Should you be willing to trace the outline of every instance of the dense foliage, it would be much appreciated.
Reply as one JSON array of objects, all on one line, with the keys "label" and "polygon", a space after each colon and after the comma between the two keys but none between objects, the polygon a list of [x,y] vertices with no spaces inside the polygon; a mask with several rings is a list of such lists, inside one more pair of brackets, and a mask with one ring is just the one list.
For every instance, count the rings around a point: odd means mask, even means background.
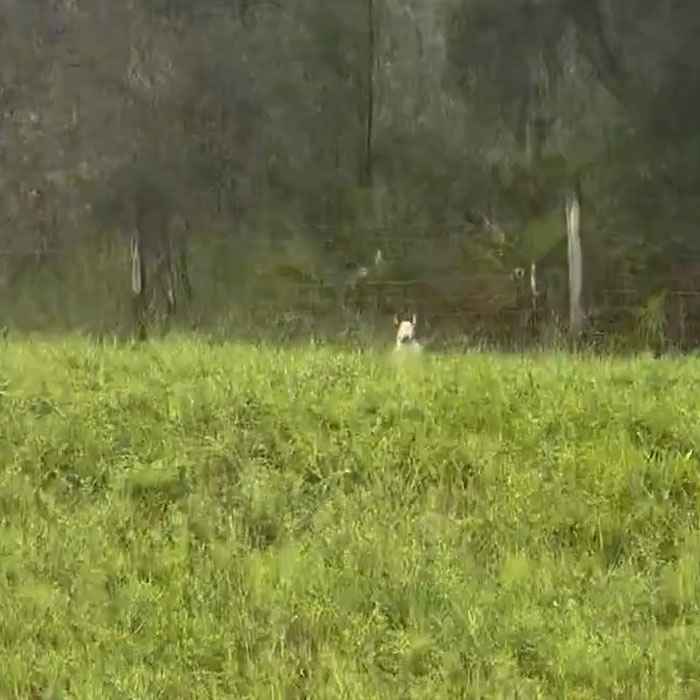
[{"label": "dense foliage", "polygon": [[[179,314],[198,326],[225,325],[233,303],[239,316],[254,313],[330,316],[390,312],[405,304],[437,323],[466,315],[484,331],[530,312],[512,272],[537,262],[547,319],[567,316],[563,208],[567,190],[580,184],[583,197],[585,296],[590,319],[635,311],[647,330],[663,326],[665,335],[690,336],[698,276],[695,226],[700,212],[698,164],[700,144],[694,117],[700,79],[699,7],[691,2],[652,3],[640,0],[450,0],[255,1],[175,0],[0,2],[0,176],[3,312],[14,325],[37,327],[113,326],[128,310],[127,240],[138,227],[150,252],[154,294],[158,289],[158,264],[174,244],[187,263],[196,306]],[[189,233],[172,244],[169,231],[178,226]],[[385,264],[371,266],[378,249]]]}]

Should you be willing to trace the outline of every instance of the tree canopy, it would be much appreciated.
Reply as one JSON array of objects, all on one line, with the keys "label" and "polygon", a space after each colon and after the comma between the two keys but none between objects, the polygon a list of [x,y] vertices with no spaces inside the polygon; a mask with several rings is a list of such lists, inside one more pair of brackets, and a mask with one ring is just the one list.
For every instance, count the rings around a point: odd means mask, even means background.
[{"label": "tree canopy", "polygon": [[[700,136],[695,126],[695,109],[700,93],[700,5],[684,0],[656,3],[645,0],[349,0],[339,4],[313,0],[129,0],[51,0],[0,3],[0,249],[0,276],[8,290],[22,279],[36,289],[38,268],[44,276],[78,260],[90,271],[106,235],[127,240],[144,206],[159,223],[142,223],[146,240],[176,218],[186,220],[193,281],[218,315],[245,286],[259,307],[266,293],[291,305],[288,286],[273,293],[273,270],[291,270],[297,289],[317,288],[348,301],[347,279],[377,281],[357,302],[359,311],[410,305],[435,319],[466,311],[495,318],[517,291],[512,272],[534,263],[543,268],[540,284],[554,288],[564,240],[563,206],[570,187],[581,186],[587,306],[600,309],[643,304],[653,294],[682,291],[694,294],[700,277],[698,241]],[[621,302],[610,295],[622,288],[634,298]],[[316,302],[308,294],[304,303],[316,314]],[[95,294],[106,277],[95,272]],[[203,323],[207,314],[200,308],[194,320]],[[379,249],[385,264],[371,264]]]}]

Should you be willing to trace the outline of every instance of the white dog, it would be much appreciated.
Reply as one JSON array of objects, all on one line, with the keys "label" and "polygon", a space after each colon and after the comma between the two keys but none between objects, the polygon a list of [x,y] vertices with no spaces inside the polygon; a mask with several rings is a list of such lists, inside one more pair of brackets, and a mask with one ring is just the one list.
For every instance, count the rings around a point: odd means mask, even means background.
[{"label": "white dog", "polygon": [[411,320],[406,320],[400,321],[397,315],[394,318],[394,324],[397,330],[395,353],[408,351],[419,352],[423,349],[421,345],[416,338],[416,315],[412,314]]}]

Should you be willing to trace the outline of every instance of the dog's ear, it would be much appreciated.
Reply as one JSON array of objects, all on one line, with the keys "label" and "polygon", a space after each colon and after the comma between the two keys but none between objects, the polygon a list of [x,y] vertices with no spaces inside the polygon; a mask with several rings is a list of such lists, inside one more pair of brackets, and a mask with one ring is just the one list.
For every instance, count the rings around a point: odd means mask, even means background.
[{"label": "dog's ear", "polygon": [[394,318],[394,326],[397,327],[399,326],[399,320],[397,315],[395,315]]}]

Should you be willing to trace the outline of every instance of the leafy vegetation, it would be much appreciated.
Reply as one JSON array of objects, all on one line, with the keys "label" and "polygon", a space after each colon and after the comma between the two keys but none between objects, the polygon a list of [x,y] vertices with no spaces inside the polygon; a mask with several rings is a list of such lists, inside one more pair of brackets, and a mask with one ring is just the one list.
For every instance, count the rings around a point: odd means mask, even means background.
[{"label": "leafy vegetation", "polygon": [[[266,2],[206,0],[56,0],[0,3],[0,216],[0,322],[20,329],[113,330],[127,321],[141,332],[167,317],[168,325],[210,331],[235,301],[243,316],[292,314],[308,326],[317,321],[318,295],[335,314],[390,317],[406,305],[450,332],[452,323],[479,327],[479,335],[492,338],[494,327],[527,337],[565,325],[568,319],[564,207],[574,191],[582,194],[583,303],[599,329],[640,337],[638,315],[657,299],[665,342],[688,348],[700,342],[700,248],[696,234],[700,208],[700,141],[695,118],[700,90],[700,5],[691,2],[643,3],[636,0],[521,0],[516,4],[486,0],[349,0],[332,6],[325,0]],[[534,286],[526,275],[513,278],[515,270],[536,270]],[[380,252],[385,265],[371,265]]]},{"label": "leafy vegetation", "polygon": [[0,696],[10,698],[406,698],[509,697],[532,698],[692,698],[699,694],[700,614],[698,523],[700,368],[694,358],[599,359],[553,354],[510,356],[493,354],[427,355],[415,364],[396,366],[387,353],[299,347],[283,349],[203,342],[173,337],[165,343],[112,346],[71,339],[12,341],[0,346]]}]

